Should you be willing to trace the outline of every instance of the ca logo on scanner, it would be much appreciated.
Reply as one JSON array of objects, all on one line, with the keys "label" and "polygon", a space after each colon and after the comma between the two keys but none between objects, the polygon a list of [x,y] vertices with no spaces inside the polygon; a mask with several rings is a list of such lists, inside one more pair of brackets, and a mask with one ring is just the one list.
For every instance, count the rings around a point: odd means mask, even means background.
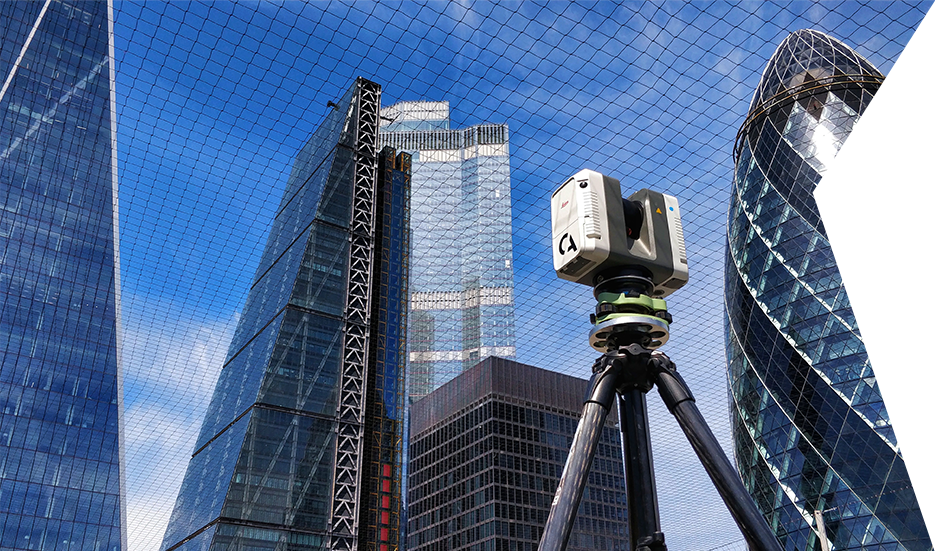
[{"label": "ca logo on scanner", "polygon": [[621,195],[620,181],[591,170],[583,170],[564,182],[551,196],[553,265],[558,277],[593,287],[598,273],[616,266],[639,266],[649,272],[655,285],[654,297],[662,298],[685,284],[688,279],[688,268],[677,198],[644,188],[625,199]]},{"label": "ca logo on scanner", "polygon": [[[576,251],[578,250],[576,245],[574,241],[569,233],[565,233],[561,238],[558,246],[560,255],[564,255],[567,252]],[[563,246],[567,240],[567,248]]]}]

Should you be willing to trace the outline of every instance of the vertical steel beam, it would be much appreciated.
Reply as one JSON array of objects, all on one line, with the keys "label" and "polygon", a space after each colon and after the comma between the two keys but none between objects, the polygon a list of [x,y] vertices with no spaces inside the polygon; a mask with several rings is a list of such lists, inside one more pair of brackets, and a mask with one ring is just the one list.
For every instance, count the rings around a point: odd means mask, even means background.
[{"label": "vertical steel beam", "polygon": [[375,197],[377,166],[376,152],[381,91],[379,85],[359,78],[351,110],[354,120],[349,122],[356,130],[354,186],[350,227],[350,250],[345,318],[345,337],[338,409],[334,491],[332,506],[331,541],[329,548],[335,551],[356,551],[358,547],[362,450],[366,388],[366,367],[368,362],[371,288],[373,276],[374,201]]}]

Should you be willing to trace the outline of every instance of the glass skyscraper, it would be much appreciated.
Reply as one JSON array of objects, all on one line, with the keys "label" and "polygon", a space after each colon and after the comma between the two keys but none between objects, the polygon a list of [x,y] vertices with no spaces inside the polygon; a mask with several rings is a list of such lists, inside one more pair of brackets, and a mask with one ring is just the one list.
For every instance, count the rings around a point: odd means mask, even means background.
[{"label": "glass skyscraper", "polygon": [[730,207],[726,273],[726,323],[735,459],[746,484],[786,549],[818,550],[823,535],[834,549],[927,550],[932,546],[825,232],[812,192],[823,173],[885,77],[865,59],[837,40],[814,30],[801,30],[786,37],[767,64],[738,137],[735,151],[736,169]]},{"label": "glass skyscraper", "polygon": [[[411,406],[411,432],[409,496],[409,550],[414,551],[532,551],[536,550],[573,439],[588,388],[588,381],[492,356],[473,367]],[[567,550],[629,551],[624,474],[620,435],[615,411],[607,417]]]},{"label": "glass skyscraper", "polygon": [[412,194],[412,242],[409,344],[409,391],[411,400],[417,400],[489,355],[515,359],[511,204],[508,130],[506,124],[483,124],[459,130],[450,129],[449,102],[402,102],[382,109],[381,143],[411,153],[413,157]]},{"label": "glass skyscraper", "polygon": [[401,464],[404,397],[405,336],[408,263],[408,210],[411,157],[387,148],[377,155],[380,86],[358,78],[298,154],[246,303],[201,430],[163,541],[163,549],[396,550],[400,546]]},{"label": "glass skyscraper", "polygon": [[0,129],[0,549],[66,549],[96,551],[115,551],[126,548],[125,513],[121,444],[122,402],[119,344],[119,280],[113,51],[111,2],[0,1]]}]

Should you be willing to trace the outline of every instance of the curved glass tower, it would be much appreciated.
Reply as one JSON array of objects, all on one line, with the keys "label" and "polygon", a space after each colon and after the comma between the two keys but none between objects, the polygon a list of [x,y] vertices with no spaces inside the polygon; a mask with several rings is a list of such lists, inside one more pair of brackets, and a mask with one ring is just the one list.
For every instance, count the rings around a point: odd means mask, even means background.
[{"label": "curved glass tower", "polygon": [[730,208],[726,270],[726,329],[736,462],[744,481],[786,549],[820,549],[823,535],[833,549],[926,550],[932,546],[812,194],[829,160],[833,158],[885,77],[869,62],[837,40],[814,30],[801,30],[786,38],[768,62],[737,140],[735,151],[736,168]]}]

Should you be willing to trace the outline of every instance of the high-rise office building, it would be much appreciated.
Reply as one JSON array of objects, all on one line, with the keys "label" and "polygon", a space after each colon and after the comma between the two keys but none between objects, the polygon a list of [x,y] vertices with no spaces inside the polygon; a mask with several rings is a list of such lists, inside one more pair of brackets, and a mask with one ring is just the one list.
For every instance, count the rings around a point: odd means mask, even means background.
[{"label": "high-rise office building", "polygon": [[0,2],[0,203],[0,549],[79,549],[93,551],[114,551],[126,548],[125,509],[121,445],[122,401],[119,342],[119,268],[117,210],[114,77],[111,2],[42,1]]},{"label": "high-rise office building", "polygon": [[410,157],[386,148],[377,156],[380,86],[358,78],[298,154],[256,275],[201,430],[163,542],[163,549],[398,550],[401,495],[400,489],[404,395],[405,338],[408,261],[408,216]]},{"label": "high-rise office building", "polygon": [[[411,406],[411,433],[409,495],[409,549],[413,551],[535,551],[574,435],[588,387],[588,381],[491,356]],[[569,543],[568,550],[629,550],[625,510],[626,500],[620,435],[613,411],[606,422]]]},{"label": "high-rise office building", "polygon": [[508,130],[506,124],[484,124],[456,130],[450,129],[448,102],[402,102],[382,109],[381,143],[413,154],[412,196],[412,242],[409,344],[409,390],[411,399],[417,400],[487,356],[515,357],[510,178]]},{"label": "high-rise office building", "polygon": [[883,81],[883,74],[849,47],[819,31],[803,30],[786,37],[767,64],[736,142],[736,170],[730,207],[726,275],[726,330],[735,457],[745,483],[786,549],[818,550],[823,536],[835,550],[856,549],[928,550],[931,543],[848,300],[813,195],[815,185]]}]

